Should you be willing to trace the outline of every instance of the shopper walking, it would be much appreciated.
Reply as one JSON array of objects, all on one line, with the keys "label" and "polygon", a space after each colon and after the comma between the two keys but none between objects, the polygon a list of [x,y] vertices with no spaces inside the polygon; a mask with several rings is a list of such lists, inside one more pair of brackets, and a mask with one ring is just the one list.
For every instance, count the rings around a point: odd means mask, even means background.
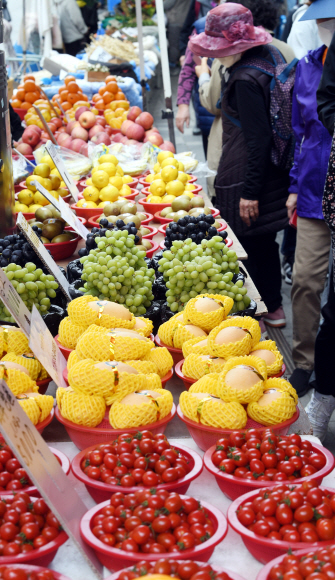
[{"label": "shopper walking", "polygon": [[222,90],[222,120],[223,124],[222,153],[215,185],[217,207],[239,237],[249,256],[247,267],[268,309],[268,313],[263,319],[266,324],[279,327],[286,325],[285,315],[282,306],[279,249],[275,235],[288,224],[288,220],[285,205],[288,193],[289,171],[280,169],[271,162],[272,132],[270,122],[270,85],[272,77],[263,71],[265,64],[272,70],[275,55],[281,58],[277,49],[266,47],[273,39],[262,27],[254,27],[251,11],[238,4],[226,3],[210,11],[207,17],[205,33],[192,37],[189,42],[190,49],[197,55],[219,58],[225,69]]},{"label": "shopper walking", "polygon": [[308,20],[301,18],[305,15],[312,0],[303,0],[302,3],[294,13],[292,17],[292,26],[286,42],[291,46],[295,53],[297,58],[300,59],[304,57],[309,50],[314,50],[320,47],[323,43],[319,35],[317,25],[314,20]]},{"label": "shopper walking", "polygon": [[81,13],[80,9],[75,0],[54,0],[57,10],[60,22],[60,26],[66,53],[74,56],[84,48],[84,37],[88,30]]}]

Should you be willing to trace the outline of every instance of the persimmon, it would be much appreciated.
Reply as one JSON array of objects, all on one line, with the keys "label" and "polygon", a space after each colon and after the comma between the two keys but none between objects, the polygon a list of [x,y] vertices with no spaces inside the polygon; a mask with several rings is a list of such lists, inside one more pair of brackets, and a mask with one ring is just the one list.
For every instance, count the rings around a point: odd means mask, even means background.
[{"label": "persimmon", "polygon": [[66,102],[62,102],[62,107],[64,111],[67,111],[72,108],[71,102],[70,104],[68,101],[64,101]]},{"label": "persimmon", "polygon": [[107,76],[105,79],[105,83],[108,84],[110,82],[116,82],[116,77],[111,75]]},{"label": "persimmon", "polygon": [[17,100],[24,101],[25,99],[25,93],[24,89],[21,89],[17,90],[15,97]]},{"label": "persimmon", "polygon": [[24,90],[27,92],[35,92],[36,88],[36,86],[35,82],[31,80],[28,80],[24,82]]},{"label": "persimmon", "polygon": [[107,90],[103,95],[103,100],[105,104],[109,104],[113,99],[111,93],[110,94]]},{"label": "persimmon", "polygon": [[15,100],[12,100],[11,104],[13,108],[22,108],[22,101],[18,99],[13,99]]}]

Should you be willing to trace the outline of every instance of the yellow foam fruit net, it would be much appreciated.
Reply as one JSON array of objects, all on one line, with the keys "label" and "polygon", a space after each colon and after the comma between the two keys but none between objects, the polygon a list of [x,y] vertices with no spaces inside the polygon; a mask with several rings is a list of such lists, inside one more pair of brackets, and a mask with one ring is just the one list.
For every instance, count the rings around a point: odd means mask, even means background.
[{"label": "yellow foam fruit net", "polygon": [[62,399],[65,394],[66,393],[70,391],[73,392],[73,390],[69,387],[70,388],[65,388],[59,387],[56,392],[56,402],[59,409],[60,411],[61,407],[61,401]]},{"label": "yellow foam fruit net", "polygon": [[[233,316],[235,317],[230,317],[212,330],[208,336],[208,343],[211,355],[219,356],[226,358],[237,356],[242,356],[249,353],[253,345],[258,343],[261,337],[260,330],[257,333],[257,325],[259,329],[259,323],[250,317],[245,317]],[[229,343],[216,344],[215,340],[220,331],[230,326],[239,327],[248,331],[241,341]],[[254,341],[254,335],[257,335],[257,342]]]},{"label": "yellow foam fruit net", "polygon": [[150,374],[146,374],[146,388],[150,390],[154,390],[161,389],[162,385],[160,377],[155,373],[148,373]]},{"label": "yellow foam fruit net", "polygon": [[86,295],[80,297],[73,300],[69,303],[67,308],[69,316],[73,323],[78,325],[87,327],[91,324],[95,324],[98,319],[98,312],[97,312],[88,306],[88,303],[92,301],[98,302],[97,298],[90,295]]},{"label": "yellow foam fruit net", "polygon": [[247,409],[248,415],[254,420],[266,426],[278,424],[290,419],[296,411],[296,407],[298,400],[297,394],[295,390],[288,382],[281,378],[270,378],[265,381],[264,386],[264,393],[270,390],[274,389],[282,393],[281,397],[264,406],[259,405],[257,401],[249,403]]},{"label": "yellow foam fruit net", "polygon": [[34,398],[34,399],[39,407],[40,409],[41,414],[39,420],[39,422],[43,422],[48,416],[53,408],[54,400],[52,396],[46,395],[39,395],[35,397]]},{"label": "yellow foam fruit net", "polygon": [[[267,378],[267,369],[265,361],[255,356],[243,356],[239,357],[234,357],[228,360],[225,365],[223,371],[219,374],[218,386],[221,399],[228,401],[236,401],[242,404],[246,404],[253,401],[257,401],[263,393],[264,382]],[[239,389],[233,388],[227,385],[225,379],[228,372],[239,365],[244,365],[249,367],[253,367],[260,377],[258,382],[248,389]]]},{"label": "yellow foam fruit net", "polygon": [[[126,396],[133,393],[146,388],[146,375],[140,374],[136,375],[139,379],[136,381],[122,381],[122,384],[119,383],[118,387],[115,389],[114,393],[110,395],[106,401],[107,406],[113,405],[116,401],[120,401]],[[133,373],[131,376],[134,377]]]},{"label": "yellow foam fruit net", "polygon": [[278,349],[275,341],[271,340],[265,340],[267,341],[262,341],[257,344],[253,347],[253,351],[254,350],[262,349],[271,351],[275,355],[276,359],[271,365],[267,365],[267,376],[270,377],[277,374],[281,371],[283,364],[283,357]]},{"label": "yellow foam fruit net", "polygon": [[[223,369],[227,361],[222,362],[212,358],[207,355],[200,355],[192,353],[186,357],[183,364],[182,371],[185,376],[198,380],[205,375],[211,373],[220,373]],[[204,359],[201,357],[206,357]]]},{"label": "yellow foam fruit net", "polygon": [[18,400],[19,403],[30,419],[34,425],[41,423],[50,415],[53,405],[54,400],[52,396],[42,395],[28,396],[30,395],[20,394]]},{"label": "yellow foam fruit net", "polygon": [[[161,340],[166,346],[174,347],[174,339],[173,341],[174,334],[178,326],[186,324],[182,321],[180,313],[178,313],[169,320],[161,325],[158,330],[158,335]],[[189,337],[193,339],[193,336]]]},{"label": "yellow foam fruit net", "polygon": [[70,354],[67,361],[67,367],[69,371],[71,367],[78,362],[79,362],[79,359],[75,350],[70,353]]},{"label": "yellow foam fruit net", "polygon": [[184,358],[185,358],[190,354],[192,353],[200,355],[208,355],[210,354],[208,345],[206,346],[201,346],[197,347],[198,343],[203,341],[205,337],[195,337],[183,343],[182,348],[182,350]]},{"label": "yellow foam fruit net", "polygon": [[22,366],[28,370],[30,378],[35,382],[38,378],[42,367],[40,363],[32,354],[28,353],[25,355],[17,355],[11,352],[5,355],[1,360],[16,363]]},{"label": "yellow foam fruit net", "polygon": [[[208,294],[202,294],[188,301],[184,310],[184,314],[185,320],[190,320],[192,324],[198,326],[207,332],[213,329],[221,323],[226,318],[233,306],[234,302],[230,297],[220,295]],[[201,312],[196,309],[196,302],[201,298],[210,298],[220,305],[220,309],[205,313]]]},{"label": "yellow foam fruit net", "polygon": [[213,427],[227,429],[239,429],[245,427],[247,422],[247,414],[243,406],[237,402],[223,402],[218,398],[214,398],[206,392],[201,400],[192,393],[186,391],[181,393],[179,401],[180,407],[184,415],[190,419],[196,422]]},{"label": "yellow foam fruit net", "polygon": [[[125,404],[120,401],[115,402],[112,406],[109,413],[109,419],[112,427],[118,429],[134,427],[151,424],[156,422],[165,417],[171,412],[173,401],[172,395],[169,391],[162,389],[150,389],[162,395],[158,399],[153,399],[149,394],[148,398],[148,402],[137,405],[133,405]],[[143,390],[138,394],[144,394],[148,391]]]},{"label": "yellow foam fruit net", "polygon": [[151,320],[148,318],[142,317],[140,316],[135,318],[135,323],[136,325],[136,320],[139,319],[145,323],[145,326],[141,328],[137,328],[136,331],[137,332],[142,335],[146,337],[149,337],[152,332],[153,328],[153,324]]},{"label": "yellow foam fruit net", "polygon": [[37,425],[40,421],[39,420],[41,414],[40,409],[35,400],[30,398],[26,398],[24,399],[18,400],[18,402],[29,418],[32,421],[33,425]]},{"label": "yellow foam fruit net", "polygon": [[[185,326],[181,324],[177,324],[175,331],[173,335],[173,343],[175,348],[177,348],[181,349],[183,345],[183,343],[193,338],[194,338],[194,334],[191,333]],[[202,338],[204,339],[207,337],[203,336]]]},{"label": "yellow foam fruit net", "polygon": [[41,369],[38,377],[38,380],[43,380],[49,378],[49,377],[48,373],[45,368],[41,365]]},{"label": "yellow foam fruit net", "polygon": [[98,335],[94,332],[86,333],[79,339],[76,348],[76,352],[79,359],[84,359],[91,358],[97,361],[104,361],[113,360],[124,361],[134,359],[142,359],[153,347],[153,343],[148,339],[140,339],[129,337],[117,336],[113,336],[113,331],[111,335],[102,333]]},{"label": "yellow foam fruit net", "polygon": [[61,320],[59,327],[58,334],[58,340],[65,348],[75,349],[78,340],[80,336],[84,333],[87,328],[87,325],[79,325],[73,322],[69,316]]},{"label": "yellow foam fruit net", "polygon": [[173,366],[173,360],[172,356],[166,347],[157,347],[151,349],[143,358],[144,360],[153,362],[157,367],[158,375],[162,378],[170,371]]},{"label": "yellow foam fruit net", "polygon": [[154,362],[146,360],[128,360],[130,361],[125,361],[126,364],[132,367],[138,371],[140,373],[145,374],[154,373],[158,374],[158,370],[157,366]]},{"label": "yellow foam fruit net", "polygon": [[214,396],[219,397],[218,386],[218,381],[219,373],[209,373],[201,378],[197,381],[191,385],[188,392],[193,393],[208,393]]},{"label": "yellow foam fruit net", "polygon": [[106,406],[104,398],[100,396],[89,396],[73,392],[72,389],[63,389],[67,392],[62,392],[58,398],[60,402],[59,409],[62,416],[66,419],[72,422],[83,426],[92,428],[98,426],[103,419],[106,411]]},{"label": "yellow foam fruit net", "polygon": [[21,330],[12,330],[9,328],[5,328],[1,326],[0,329],[0,351],[1,355],[7,353],[12,352],[18,355],[32,352],[29,346],[29,340]]},{"label": "yellow foam fruit net", "polygon": [[0,379],[6,378],[7,385],[15,396],[28,392],[38,392],[38,387],[34,381],[24,372],[17,369],[13,369],[9,368],[5,371],[5,366],[0,364]]}]

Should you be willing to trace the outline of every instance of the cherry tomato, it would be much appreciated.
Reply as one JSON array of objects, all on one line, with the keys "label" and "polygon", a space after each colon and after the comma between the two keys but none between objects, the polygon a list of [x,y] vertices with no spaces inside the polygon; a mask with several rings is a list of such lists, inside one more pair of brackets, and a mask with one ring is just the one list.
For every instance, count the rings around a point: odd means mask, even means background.
[{"label": "cherry tomato", "polygon": [[283,525],[288,524],[290,524],[293,520],[293,513],[290,507],[286,504],[279,504],[276,510],[276,518],[279,523]]},{"label": "cherry tomato", "polygon": [[149,539],[151,533],[149,527],[141,524],[136,527],[131,533],[131,538],[139,545],[146,543]]}]

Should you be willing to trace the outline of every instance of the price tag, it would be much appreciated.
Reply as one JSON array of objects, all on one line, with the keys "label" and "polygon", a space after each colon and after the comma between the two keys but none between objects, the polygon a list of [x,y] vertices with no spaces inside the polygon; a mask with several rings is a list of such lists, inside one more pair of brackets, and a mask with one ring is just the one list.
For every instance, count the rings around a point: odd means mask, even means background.
[{"label": "price tag", "polygon": [[64,530],[80,552],[85,561],[93,571],[97,578],[102,579],[102,568],[92,548],[85,544],[80,535],[79,523],[83,515],[87,512],[87,508],[80,498],[71,479],[66,476],[59,463],[18,402],[6,384],[4,380],[0,380],[0,431],[5,440],[50,508],[60,522]]},{"label": "price tag", "polygon": [[5,272],[0,267],[0,297],[4,304],[27,337],[29,337],[30,329],[31,314],[27,308],[11,282],[7,277]]},{"label": "price tag", "polygon": [[20,211],[17,218],[17,224],[29,243],[47,268],[54,277],[67,299],[71,302],[71,297],[69,293],[69,283],[51,256],[46,249],[44,245],[30,226]]},{"label": "price tag", "polygon": [[59,388],[60,387],[67,388],[67,386],[63,377],[63,372],[67,366],[67,362],[37,309],[34,304],[31,315],[31,320],[29,340],[29,344],[36,357],[47,371]]},{"label": "price tag", "polygon": [[62,217],[78,234],[80,236],[85,240],[87,239],[87,235],[89,234],[89,230],[85,227],[75,214],[71,211],[70,207],[69,207],[60,196],[59,200],[59,208]]},{"label": "price tag", "polygon": [[46,149],[50,155],[67,187],[76,202],[78,202],[79,197],[79,191],[76,186],[71,175],[69,173],[55,146],[53,145],[51,141],[48,141],[45,146]]},{"label": "price tag", "polygon": [[35,181],[31,182],[36,188],[49,202],[51,204],[59,211],[59,204],[57,199],[51,195],[49,191],[44,188],[38,181]]}]

